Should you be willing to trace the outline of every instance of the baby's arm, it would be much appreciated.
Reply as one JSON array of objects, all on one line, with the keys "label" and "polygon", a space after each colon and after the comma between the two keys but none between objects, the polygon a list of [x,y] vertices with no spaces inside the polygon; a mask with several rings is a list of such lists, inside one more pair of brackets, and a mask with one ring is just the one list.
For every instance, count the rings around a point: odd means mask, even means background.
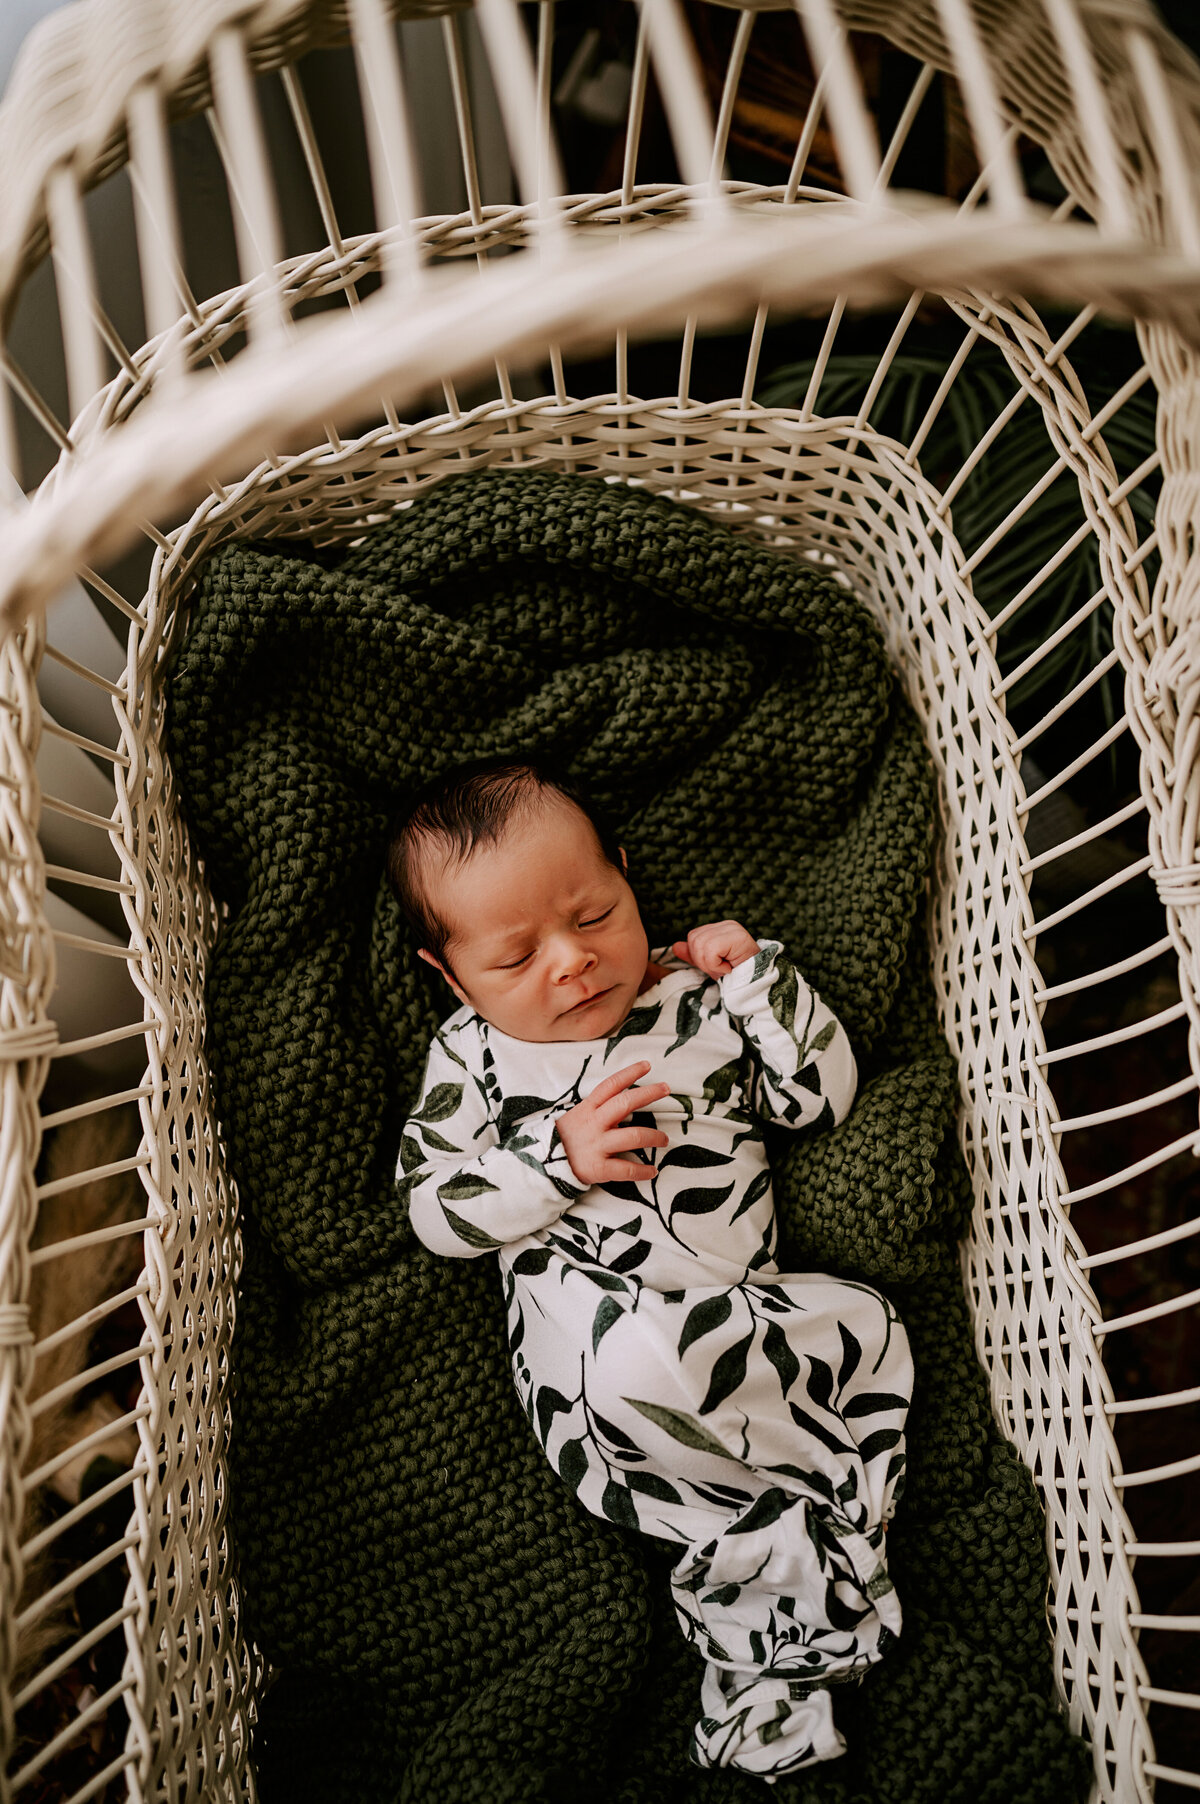
[{"label": "baby's arm", "polygon": [[502,1140],[486,1104],[484,1074],[473,1070],[477,1042],[467,1028],[437,1035],[428,1058],[419,1104],[403,1130],[397,1176],[401,1197],[407,1197],[413,1229],[430,1250],[443,1255],[475,1257],[552,1225],[575,1198],[593,1184],[622,1180],[647,1181],[657,1175],[654,1167],[617,1156],[630,1150],[665,1146],[668,1137],[656,1129],[623,1124],[633,1110],[662,1099],[668,1084],[636,1085],[649,1068],[645,1061],[605,1078],[582,1102],[567,1110],[554,1109],[522,1118]]},{"label": "baby's arm", "polygon": [[397,1177],[401,1199],[407,1199],[414,1232],[432,1252],[473,1258],[552,1225],[585,1187],[574,1175],[557,1130],[557,1111],[525,1118],[502,1141],[486,1105],[483,1078],[467,1066],[475,1063],[470,1034],[453,1028],[433,1040],[419,1102],[403,1129]]},{"label": "baby's arm", "polygon": [[797,1129],[823,1119],[836,1123],[846,1117],[856,1092],[857,1068],[848,1037],[832,1011],[805,982],[778,941],[756,941],[736,923],[726,922],[695,930],[675,951],[721,982],[722,999],[756,1057],[757,1068],[751,1088],[752,1105],[761,1117]]}]

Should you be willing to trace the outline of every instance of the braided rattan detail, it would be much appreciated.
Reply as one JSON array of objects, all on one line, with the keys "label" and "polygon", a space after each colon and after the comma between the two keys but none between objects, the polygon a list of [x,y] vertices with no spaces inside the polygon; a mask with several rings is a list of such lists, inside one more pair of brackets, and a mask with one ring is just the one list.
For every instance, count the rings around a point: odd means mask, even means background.
[{"label": "braided rattan detail", "polygon": [[[143,1366],[122,1694],[129,1712],[128,1783],[134,1799],[250,1797],[249,1731],[260,1665],[241,1637],[225,1519],[228,1393],[239,1238],[203,1056],[203,972],[218,921],[190,848],[161,748],[161,664],[196,565],[227,536],[353,538],[438,478],[483,464],[544,462],[581,475],[644,482],[756,535],[842,569],[879,618],[942,774],[944,829],[932,938],[943,1020],[961,1059],[964,1143],[978,1200],[964,1267],[996,1410],[1041,1483],[1049,1515],[1057,1673],[1073,1719],[1096,1733],[1101,1796],[1146,1800],[1149,1752],[1118,1464],[1107,1417],[1100,1314],[1068,1219],[1039,1019],[1036,943],[1020,827],[1027,801],[984,615],[973,599],[950,516],[904,449],[862,426],[728,401],[706,406],[616,395],[494,402],[344,439],[316,434],[294,455],[277,447],[309,419],[361,417],[383,385],[400,394],[518,346],[540,355],[556,330],[570,343],[587,290],[586,339],[610,339],[618,327],[676,326],[687,313],[734,319],[755,299],[877,301],[919,287],[952,294],[966,324],[999,345],[1078,487],[1101,556],[1142,764],[1154,871],[1179,956],[1200,1074],[1200,952],[1196,764],[1196,357],[1169,323],[1142,326],[1143,349],[1160,391],[1164,481],[1157,526],[1162,571],[1151,595],[1131,515],[1079,385],[1030,307],[973,293],[1035,286],[1194,327],[1199,240],[1187,171],[1200,165],[1196,70],[1140,0],[1080,0],[1105,109],[1100,121],[1049,22],[1056,9],[1027,0],[977,0],[998,95],[1105,228],[1005,215],[888,217],[818,190],[727,188],[728,269],[714,271],[713,240],[699,235],[688,271],[660,226],[684,224],[703,183],[662,183],[569,199],[560,210],[570,256],[557,292],[528,257],[502,260],[504,318],[454,266],[541,237],[532,201],[417,221],[412,236],[434,270],[402,340],[386,307],[328,327],[324,347],[252,344],[217,399],[213,379],[155,413],[158,390],[238,337],[268,284],[261,278],[201,304],[147,346],[77,414],[68,452],[29,515],[6,522],[6,563],[42,594],[81,557],[129,539],[140,511],[194,502],[200,475],[218,477],[185,526],[163,541],[117,706],[122,735],[114,829],[151,1061],[141,1109],[148,1209]],[[140,0],[99,0],[61,13],[29,47],[0,116],[0,152],[13,175],[0,194],[0,315],[50,242],[48,194],[63,171],[82,190],[126,161],[127,111],[140,91],[177,116],[209,104],[213,33],[233,25],[251,70],[270,70],[346,33],[345,0],[210,0],[180,9]],[[28,1348],[22,1333],[40,1125],[36,1105],[55,1035],[44,1010],[54,971],[35,828],[38,634],[32,627],[0,646],[0,815],[8,879],[0,938],[0,1474],[0,1584],[17,1598]],[[840,15],[944,69],[955,64],[934,0],[845,0]],[[280,305],[342,289],[378,269],[395,240],[375,233],[279,266]],[[0,1729],[10,1738],[11,1612],[0,1643]],[[462,9],[454,1],[387,5],[410,18]],[[579,259],[622,235],[628,259]],[[296,378],[322,365],[336,372],[324,393]],[[457,294],[461,311],[437,328],[438,309]],[[213,437],[181,430],[184,407]],[[141,465],[127,459],[146,420]],[[1096,162],[1106,133],[1118,156]]]},{"label": "braided rattan detail", "polygon": [[139,1102],[149,1163],[142,1173],[157,1230],[146,1234],[148,1290],[140,1300],[148,1349],[142,1363],[147,1414],[139,1426],[149,1479],[135,1496],[135,1518],[143,1534],[130,1584],[139,1609],[126,1626],[129,1669],[137,1681],[130,1703],[131,1797],[239,1799],[249,1795],[249,1710],[257,1668],[241,1637],[226,1514],[234,1295],[241,1258],[240,1236],[223,1169],[204,1056],[204,961],[217,924],[199,879],[161,744],[163,705],[158,666],[171,619],[164,621],[159,589],[152,585],[145,604],[145,630],[132,635],[126,689],[135,704],[120,710],[126,766],[117,765],[116,841],[132,893],[124,902],[137,959],[130,971],[143,998],[149,1050],[149,1095]]},{"label": "braided rattan detail", "polygon": [[[46,1012],[54,981],[54,945],[40,904],[44,888],[43,861],[36,830],[38,788],[34,764],[42,714],[33,674],[41,647],[40,630],[32,625],[0,646],[0,850],[5,880],[0,896],[0,1031],[11,1050],[0,1062],[0,1117],[4,1149],[0,1167],[0,1581],[6,1601],[20,1598],[25,1575],[19,1541],[25,1500],[21,1472],[30,1432],[26,1394],[33,1366],[26,1310],[30,1271],[29,1252],[37,1211],[34,1174],[42,1137],[38,1100],[47,1075],[45,1055],[56,1036]],[[13,1736],[11,1677],[16,1657],[17,1625],[11,1604],[0,1616],[0,1733],[8,1746]]]},{"label": "braided rattan detail", "polygon": [[[561,407],[543,402],[488,405],[456,422],[444,417],[275,460],[202,507],[157,561],[154,601],[139,655],[139,684],[150,690],[173,609],[200,561],[226,538],[308,534],[327,539],[356,536],[438,477],[491,463],[543,463],[582,474],[642,481],[797,553],[832,558],[873,608],[923,722],[942,780],[944,838],[931,932],[944,1026],[958,1050],[965,1102],[962,1137],[979,1199],[965,1267],[996,1411],[1038,1477],[1046,1500],[1055,1591],[1056,1667],[1074,1722],[1098,1733],[1105,1762],[1101,1796],[1118,1798],[1150,1751],[1137,1689],[1146,1679],[1126,1620],[1137,1604],[1124,1547],[1130,1534],[1113,1477],[1119,1466],[1103,1406],[1112,1397],[1097,1347],[1100,1308],[1077,1262],[1084,1252],[1057,1200],[1066,1188],[1054,1141],[1055,1105],[1042,1071],[1037,969],[1027,935],[1033,925],[1018,822],[1025,796],[1003,709],[986,701],[999,681],[984,617],[961,573],[962,556],[932,490],[899,446],[863,428],[729,404],[704,408],[596,398]],[[1107,501],[1118,480],[1098,438],[1065,360],[1050,363],[1051,339],[1029,313],[961,303],[965,317],[998,342],[1045,414],[1050,435],[1069,459],[1109,559],[1130,562],[1137,540],[1125,504]],[[170,993],[187,1018],[199,1010],[204,941],[216,924],[185,861],[183,829],[168,810],[169,772],[163,771],[134,854],[146,857],[145,892],[166,897],[171,884],[156,847],[170,849],[189,957],[172,968]],[[134,769],[156,767],[154,707],[150,707]],[[208,1152],[216,1129],[205,1115],[195,1135]],[[211,1221],[215,1204],[196,1196],[187,1206]]]}]

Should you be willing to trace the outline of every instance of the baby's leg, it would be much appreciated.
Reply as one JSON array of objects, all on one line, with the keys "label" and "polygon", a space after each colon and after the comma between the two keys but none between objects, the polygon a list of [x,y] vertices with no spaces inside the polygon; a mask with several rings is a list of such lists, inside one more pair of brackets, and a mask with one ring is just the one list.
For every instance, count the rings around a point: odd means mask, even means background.
[{"label": "baby's leg", "polygon": [[552,1267],[532,1285],[521,1309],[517,1383],[547,1455],[587,1508],[607,1519],[685,1544],[671,1582],[681,1626],[708,1664],[693,1755],[702,1765],[733,1764],[766,1777],[840,1754],[844,1745],[833,1726],[828,1684],[861,1676],[899,1629],[901,1612],[885,1568],[883,1530],[903,1470],[902,1424],[912,1374],[902,1328],[874,1291],[824,1278],[772,1279],[769,1285],[667,1293],[610,1289],[585,1269]]},{"label": "baby's leg", "polygon": [[725,1522],[708,1542],[692,1545],[675,1566],[671,1584],[681,1628],[708,1662],[703,1693],[704,1714],[694,1730],[693,1757],[703,1766],[730,1764],[771,1777],[840,1755],[845,1746],[834,1725],[829,1686],[859,1678],[878,1660],[901,1626],[901,1608],[884,1563],[882,1526],[865,1538],[846,1530],[820,1503],[793,1490],[770,1488]]}]

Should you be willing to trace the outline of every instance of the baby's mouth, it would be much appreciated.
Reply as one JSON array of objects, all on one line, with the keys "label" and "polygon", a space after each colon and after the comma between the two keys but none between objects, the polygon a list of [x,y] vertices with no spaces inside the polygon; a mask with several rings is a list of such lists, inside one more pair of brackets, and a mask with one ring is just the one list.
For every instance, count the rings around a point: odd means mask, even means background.
[{"label": "baby's mouth", "polygon": [[614,986],[609,986],[601,990],[594,992],[563,1012],[569,1014],[580,1012],[592,1004],[601,1000],[609,994]]}]

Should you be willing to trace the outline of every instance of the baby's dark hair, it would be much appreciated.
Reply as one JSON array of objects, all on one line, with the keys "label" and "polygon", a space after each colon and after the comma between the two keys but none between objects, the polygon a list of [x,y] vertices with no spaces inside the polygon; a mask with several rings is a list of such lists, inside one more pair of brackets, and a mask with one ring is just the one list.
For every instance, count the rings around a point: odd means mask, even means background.
[{"label": "baby's dark hair", "polygon": [[421,847],[431,841],[440,842],[454,861],[461,864],[481,845],[496,844],[514,817],[549,795],[557,795],[580,810],[593,827],[603,855],[615,868],[624,869],[617,839],[581,785],[559,766],[540,758],[490,758],[461,766],[428,782],[395,814],[389,829],[385,866],[388,883],[419,944],[445,965],[451,931],[431,907],[420,880]]}]

